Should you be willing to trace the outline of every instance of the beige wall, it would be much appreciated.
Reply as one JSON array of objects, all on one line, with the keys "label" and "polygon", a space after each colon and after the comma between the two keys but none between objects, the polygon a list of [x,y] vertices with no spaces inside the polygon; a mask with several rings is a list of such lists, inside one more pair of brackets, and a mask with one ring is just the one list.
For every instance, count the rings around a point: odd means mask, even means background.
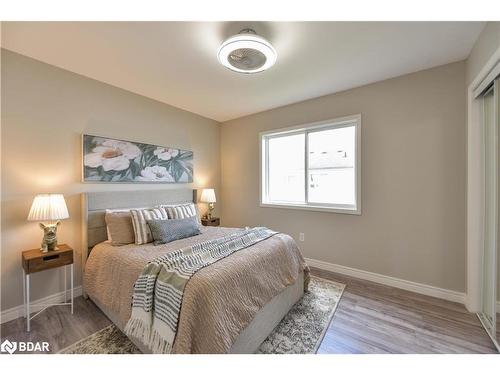
[{"label": "beige wall", "polygon": [[[338,93],[310,100],[223,123],[221,129],[221,139],[223,224],[228,226],[263,225],[288,233],[298,240],[299,232],[305,232],[305,242],[299,244],[306,257],[458,291],[464,291],[465,285],[465,62],[459,62]],[[362,113],[362,216],[259,207],[259,132],[358,113]]]},{"label": "beige wall", "polygon": [[466,62],[466,84],[469,85],[479,73],[487,61],[500,46],[500,22],[488,22],[478,38]]},{"label": "beige wall", "polygon": [[[115,185],[105,184],[81,184],[81,154],[80,137],[84,132],[194,150],[195,187],[210,186],[218,189],[220,180],[219,133],[219,124],[211,120],[54,67],[2,49],[1,73],[2,105],[1,173],[2,185],[1,208],[2,237],[1,270],[2,310],[22,304],[22,289],[21,250],[39,246],[42,234],[36,223],[25,221],[35,193],[58,192],[65,194],[71,218],[64,221],[59,231],[59,240],[73,246],[80,253],[81,232],[80,227],[80,193],[85,191],[175,188],[180,185],[128,184]],[[33,300],[62,290],[61,272],[47,271],[33,276]],[[77,278],[76,285],[80,285],[80,263],[77,255]]]}]

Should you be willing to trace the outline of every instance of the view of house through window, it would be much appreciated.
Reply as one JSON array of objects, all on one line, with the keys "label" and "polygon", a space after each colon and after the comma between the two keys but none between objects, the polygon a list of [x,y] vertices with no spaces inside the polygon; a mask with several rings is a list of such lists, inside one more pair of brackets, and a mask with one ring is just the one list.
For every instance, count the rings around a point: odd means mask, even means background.
[{"label": "view of house through window", "polygon": [[313,202],[331,204],[342,204],[355,205],[355,166],[354,162],[355,158],[355,126],[350,126],[341,128],[311,132],[308,137],[308,173],[309,195],[309,202]]},{"label": "view of house through window", "polygon": [[338,122],[334,120],[296,130],[286,130],[261,134],[262,150],[262,204],[309,208],[322,208],[336,210],[359,211],[359,202],[357,202],[359,184],[356,167],[360,165],[357,159],[358,145],[359,120],[356,116],[353,120]]}]

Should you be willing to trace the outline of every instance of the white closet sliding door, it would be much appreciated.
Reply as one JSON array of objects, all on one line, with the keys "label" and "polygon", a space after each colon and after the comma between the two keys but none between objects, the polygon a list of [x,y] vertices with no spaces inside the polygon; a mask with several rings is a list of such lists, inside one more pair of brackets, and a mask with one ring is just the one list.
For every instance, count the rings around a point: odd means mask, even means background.
[{"label": "white closet sliding door", "polygon": [[482,119],[484,150],[483,154],[484,178],[484,223],[482,269],[482,300],[481,311],[478,315],[483,325],[492,339],[497,343],[497,311],[498,267],[498,243],[499,223],[498,216],[499,194],[499,160],[498,143],[499,121],[499,79],[497,78],[484,92],[480,98],[482,102]]}]

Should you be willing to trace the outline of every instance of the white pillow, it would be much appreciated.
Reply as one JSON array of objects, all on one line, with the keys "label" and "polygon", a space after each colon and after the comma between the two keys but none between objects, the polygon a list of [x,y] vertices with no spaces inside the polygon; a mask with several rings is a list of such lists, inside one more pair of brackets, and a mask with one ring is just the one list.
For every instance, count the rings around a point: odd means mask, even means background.
[{"label": "white pillow", "polygon": [[168,215],[165,209],[161,207],[156,208],[142,209],[131,209],[130,211],[132,218],[132,222],[134,230],[135,236],[135,243],[138,245],[148,243],[153,241],[153,239],[147,220],[168,220]]}]

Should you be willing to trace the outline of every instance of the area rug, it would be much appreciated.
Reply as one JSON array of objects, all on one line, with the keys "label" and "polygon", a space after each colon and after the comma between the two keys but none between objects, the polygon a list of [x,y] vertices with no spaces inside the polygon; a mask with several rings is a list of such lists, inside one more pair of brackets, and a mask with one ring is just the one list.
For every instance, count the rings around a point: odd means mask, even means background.
[{"label": "area rug", "polygon": [[[316,277],[311,277],[309,291],[305,293],[301,300],[297,302],[289,312],[256,351],[260,354],[299,354],[316,353],[332,319],[342,295],[345,285]],[[58,352],[65,354],[138,354],[142,352],[113,324]]]}]

